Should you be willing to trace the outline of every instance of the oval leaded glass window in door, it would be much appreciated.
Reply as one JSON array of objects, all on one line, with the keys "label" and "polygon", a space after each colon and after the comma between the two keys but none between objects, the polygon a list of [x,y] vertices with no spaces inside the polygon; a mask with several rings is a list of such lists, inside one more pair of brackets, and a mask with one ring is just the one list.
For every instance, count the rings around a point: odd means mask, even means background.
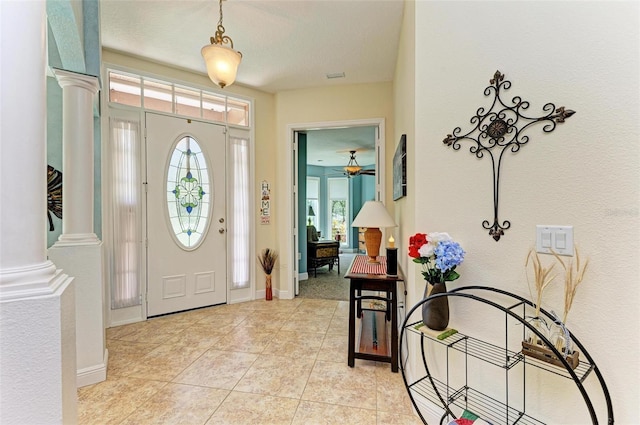
[{"label": "oval leaded glass window in door", "polygon": [[188,250],[196,249],[204,238],[208,228],[211,200],[211,188],[207,161],[200,146],[195,139],[189,136],[184,136],[177,143],[170,157],[167,173],[167,207],[172,230],[179,245]]}]

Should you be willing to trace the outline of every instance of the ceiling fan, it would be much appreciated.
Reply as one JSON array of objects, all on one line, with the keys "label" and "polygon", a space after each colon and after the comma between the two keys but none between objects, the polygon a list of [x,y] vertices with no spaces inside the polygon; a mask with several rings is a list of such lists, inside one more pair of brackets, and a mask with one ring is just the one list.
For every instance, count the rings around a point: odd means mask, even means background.
[{"label": "ceiling fan", "polygon": [[361,167],[357,162],[355,156],[356,151],[351,149],[350,154],[350,158],[348,164],[343,168],[344,174],[350,177],[361,175],[375,175],[375,169],[370,169],[366,170]]}]

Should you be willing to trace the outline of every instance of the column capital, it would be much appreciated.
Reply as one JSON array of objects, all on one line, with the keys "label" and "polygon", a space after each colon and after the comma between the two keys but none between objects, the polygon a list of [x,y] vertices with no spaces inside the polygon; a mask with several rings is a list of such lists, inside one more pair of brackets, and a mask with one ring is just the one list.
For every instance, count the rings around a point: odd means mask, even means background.
[{"label": "column capital", "polygon": [[82,88],[89,91],[94,95],[100,88],[100,84],[97,77],[64,70],[55,68],[53,68],[53,72],[59,84],[63,89],[69,87],[75,87]]}]

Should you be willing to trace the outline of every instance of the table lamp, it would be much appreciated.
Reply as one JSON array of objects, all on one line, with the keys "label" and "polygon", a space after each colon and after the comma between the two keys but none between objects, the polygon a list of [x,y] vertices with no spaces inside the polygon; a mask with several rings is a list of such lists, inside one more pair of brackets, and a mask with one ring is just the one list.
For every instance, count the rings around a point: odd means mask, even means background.
[{"label": "table lamp", "polygon": [[352,227],[358,227],[367,228],[364,234],[365,240],[365,244],[369,263],[380,263],[377,259],[379,255],[382,236],[381,228],[394,227],[398,226],[387,211],[383,203],[379,201],[367,201],[363,206],[352,223]]},{"label": "table lamp", "polygon": [[313,224],[312,221],[313,220],[310,218],[315,216],[315,213],[311,205],[309,205],[308,212],[308,225],[310,226]]}]

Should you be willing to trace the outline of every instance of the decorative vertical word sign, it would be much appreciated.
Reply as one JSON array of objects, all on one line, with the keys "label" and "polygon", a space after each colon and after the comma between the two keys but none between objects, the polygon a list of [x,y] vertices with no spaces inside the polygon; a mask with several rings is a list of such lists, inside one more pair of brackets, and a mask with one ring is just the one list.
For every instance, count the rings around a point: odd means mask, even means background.
[{"label": "decorative vertical word sign", "polygon": [[260,216],[261,220],[260,219],[261,224],[270,224],[270,184],[266,181],[262,181],[261,186]]},{"label": "decorative vertical word sign", "polygon": [[545,114],[539,117],[530,117],[525,114],[530,105],[528,101],[524,101],[520,96],[513,97],[510,102],[504,100],[500,95],[501,90],[508,90],[511,86],[510,81],[504,80],[504,75],[496,71],[488,86],[484,91],[485,96],[493,95],[491,107],[487,110],[483,107],[478,108],[475,115],[469,120],[472,125],[471,130],[463,134],[461,127],[456,127],[451,134],[447,135],[443,143],[455,150],[460,150],[460,141],[467,141],[471,142],[470,152],[478,158],[483,158],[485,153],[490,157],[493,171],[493,183],[494,217],[492,224],[488,219],[482,222],[483,228],[489,230],[489,235],[497,242],[506,230],[512,225],[508,220],[499,223],[498,214],[500,171],[504,153],[510,151],[515,155],[529,140],[529,136],[523,134],[530,126],[541,122],[545,124],[542,128],[544,133],[551,133],[556,127],[557,123],[562,123],[576,112],[568,109],[563,106],[556,108],[553,103],[546,103],[542,109]]}]

